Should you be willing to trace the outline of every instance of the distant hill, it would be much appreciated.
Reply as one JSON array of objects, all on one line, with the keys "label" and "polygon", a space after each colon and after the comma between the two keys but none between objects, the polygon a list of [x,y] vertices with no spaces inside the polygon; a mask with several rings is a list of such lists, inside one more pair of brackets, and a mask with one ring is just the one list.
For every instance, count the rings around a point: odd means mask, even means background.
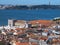
[{"label": "distant hill", "polygon": [[25,5],[14,5],[16,6],[12,5],[0,5],[0,9],[30,9],[28,10],[37,9],[35,10],[42,9],[60,9],[60,5],[33,5],[29,6]]}]

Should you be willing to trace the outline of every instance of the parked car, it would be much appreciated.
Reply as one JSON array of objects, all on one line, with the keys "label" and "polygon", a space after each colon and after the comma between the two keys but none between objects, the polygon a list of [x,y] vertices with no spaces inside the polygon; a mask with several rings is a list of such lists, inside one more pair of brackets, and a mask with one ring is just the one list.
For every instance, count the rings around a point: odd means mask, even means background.
[{"label": "parked car", "polygon": [[52,33],[55,33],[56,35],[60,35],[60,32],[58,31],[53,30]]}]

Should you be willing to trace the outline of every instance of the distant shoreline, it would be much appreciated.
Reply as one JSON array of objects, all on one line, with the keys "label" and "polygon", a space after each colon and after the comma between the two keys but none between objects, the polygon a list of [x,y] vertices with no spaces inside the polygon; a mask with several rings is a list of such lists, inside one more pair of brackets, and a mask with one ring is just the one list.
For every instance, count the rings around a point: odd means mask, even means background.
[{"label": "distant shoreline", "polygon": [[26,10],[26,9],[28,10],[32,10],[35,9],[33,10],[44,9],[60,9],[60,5],[33,5],[29,6],[25,5],[0,5],[0,9],[14,9],[23,10],[21,9]]}]

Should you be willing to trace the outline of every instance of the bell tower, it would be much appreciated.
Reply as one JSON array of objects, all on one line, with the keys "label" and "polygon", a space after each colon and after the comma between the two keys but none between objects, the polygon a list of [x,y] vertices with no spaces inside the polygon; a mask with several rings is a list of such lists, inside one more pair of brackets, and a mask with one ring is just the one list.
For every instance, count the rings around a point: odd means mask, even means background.
[{"label": "bell tower", "polygon": [[8,26],[12,27],[13,25],[14,20],[12,19],[8,19]]}]

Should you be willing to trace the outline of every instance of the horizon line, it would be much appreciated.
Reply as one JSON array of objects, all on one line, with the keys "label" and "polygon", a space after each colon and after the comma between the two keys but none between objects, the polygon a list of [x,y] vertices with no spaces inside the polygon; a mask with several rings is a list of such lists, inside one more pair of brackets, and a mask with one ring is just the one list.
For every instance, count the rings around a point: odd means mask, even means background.
[{"label": "horizon line", "polygon": [[[31,4],[32,5],[60,5],[60,4]],[[25,5],[29,6],[30,4],[28,5],[26,4],[14,4],[17,5]],[[0,4],[1,5],[15,5],[13,4]]]}]

